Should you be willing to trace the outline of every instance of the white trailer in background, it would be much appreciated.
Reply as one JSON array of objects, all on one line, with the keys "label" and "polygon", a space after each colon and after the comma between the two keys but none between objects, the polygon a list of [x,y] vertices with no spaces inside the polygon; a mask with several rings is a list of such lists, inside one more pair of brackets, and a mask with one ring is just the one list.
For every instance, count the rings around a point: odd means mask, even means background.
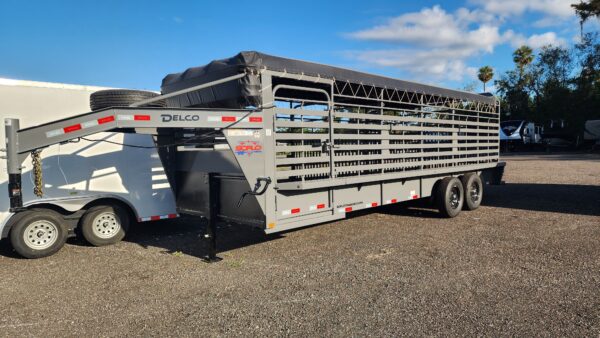
[{"label": "white trailer in background", "polygon": [[500,123],[500,139],[501,147],[507,150],[513,149],[519,146],[528,146],[530,147],[542,144],[542,130],[541,126],[535,124],[535,123],[524,120],[508,120]]},{"label": "white trailer in background", "polygon": [[597,147],[600,146],[600,120],[589,120],[585,122],[584,131],[584,141],[587,142],[593,143],[593,147]]},{"label": "white trailer in background", "polygon": [[[96,221],[102,240],[93,244],[99,245],[112,243],[123,238],[129,220],[145,221],[176,217],[174,199],[151,135],[102,132],[90,136],[95,142],[80,140],[76,143],[65,143],[44,148],[41,153],[44,186],[42,198],[33,194],[33,180],[31,160],[24,161],[23,178],[23,196],[24,206],[30,207],[34,205],[53,208],[62,214],[71,215],[70,230],[71,234],[86,211],[96,211],[88,221]],[[0,118],[18,118],[24,128],[74,116],[90,109],[90,94],[106,88],[66,84],[0,79]],[[0,198],[0,238],[6,238],[13,219],[8,198]],[[4,167],[0,174],[0,189],[6,192],[8,184],[7,171]],[[101,206],[115,206],[123,213],[122,225],[109,210]],[[124,147],[118,143],[148,146],[148,149]],[[120,223],[114,229],[106,229],[107,221]],[[0,138],[5,140],[5,129],[0,127]],[[113,144],[102,141],[110,141],[118,144]]]}]

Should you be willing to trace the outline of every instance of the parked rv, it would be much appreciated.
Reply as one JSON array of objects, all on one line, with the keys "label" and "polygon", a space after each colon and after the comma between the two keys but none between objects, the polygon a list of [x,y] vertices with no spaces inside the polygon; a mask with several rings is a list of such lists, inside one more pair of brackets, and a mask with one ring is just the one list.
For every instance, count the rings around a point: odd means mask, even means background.
[{"label": "parked rv", "polygon": [[542,128],[534,123],[526,120],[509,120],[500,122],[500,135],[501,149],[505,151],[512,151],[518,149],[532,149],[536,146],[542,144]]}]

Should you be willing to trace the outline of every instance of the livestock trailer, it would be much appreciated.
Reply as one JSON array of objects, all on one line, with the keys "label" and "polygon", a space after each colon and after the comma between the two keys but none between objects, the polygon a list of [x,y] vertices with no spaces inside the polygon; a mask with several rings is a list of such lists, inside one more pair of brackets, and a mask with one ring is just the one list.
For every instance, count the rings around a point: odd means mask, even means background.
[{"label": "livestock trailer", "polygon": [[[207,236],[210,242],[209,258],[214,258],[216,219],[252,225],[270,233],[342,219],[350,212],[434,196],[442,216],[455,217],[463,208],[471,210],[479,207],[483,194],[482,174],[503,168],[499,158],[499,104],[494,97],[447,89],[313,63],[272,56],[256,52],[243,52],[235,56],[168,76],[162,81],[162,96],[133,103],[128,107],[111,107],[21,130],[18,119],[5,119],[7,162],[11,211],[22,217],[12,225],[11,240],[18,252],[30,258],[52,254],[64,243],[60,213],[23,208],[21,197],[21,166],[27,155],[54,144],[72,142],[101,131],[146,134],[152,135],[173,192],[178,213],[207,217],[210,221]],[[166,108],[148,108],[147,105],[159,99],[166,100]],[[54,242],[44,250],[34,249],[46,240]]]}]

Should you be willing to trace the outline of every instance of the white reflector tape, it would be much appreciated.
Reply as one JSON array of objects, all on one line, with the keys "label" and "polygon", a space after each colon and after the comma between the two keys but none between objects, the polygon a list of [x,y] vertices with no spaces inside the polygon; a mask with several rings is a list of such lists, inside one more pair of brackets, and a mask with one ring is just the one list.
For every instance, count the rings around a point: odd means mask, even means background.
[{"label": "white reflector tape", "polygon": [[298,213],[302,210],[299,208],[293,208],[295,209],[284,210],[282,211],[282,215],[289,215]]},{"label": "white reflector tape", "polygon": [[133,121],[134,119],[134,115],[118,115],[117,118],[118,120],[129,121]]},{"label": "white reflector tape", "polygon": [[46,135],[48,138],[58,136],[67,133],[73,132],[84,129],[99,126],[97,125],[109,123],[114,121],[114,116],[106,116],[98,119],[88,121],[76,124],[59,129],[54,130],[46,132]]},{"label": "white reflector tape", "polygon": [[250,116],[243,119],[243,122],[256,123],[261,123],[263,120],[264,119],[260,116]]},{"label": "white reflector tape", "polygon": [[309,210],[312,211],[318,210],[319,209],[323,209],[325,208],[325,204],[323,203],[321,204],[313,205],[309,206]]},{"label": "white reflector tape", "polygon": [[63,129],[57,129],[55,130],[54,130],[46,132],[46,135],[48,138],[58,136],[64,134],[64,133]]},{"label": "white reflector tape", "polygon": [[91,120],[93,121],[88,121],[81,124],[82,128],[86,128],[93,127],[99,125],[99,124],[97,120]]},{"label": "white reflector tape", "polygon": [[354,210],[353,209],[352,207],[346,207],[342,208],[339,208],[338,211],[340,213],[350,212]]},{"label": "white reflector tape", "polygon": [[159,215],[147,217],[138,218],[139,223],[140,222],[149,221],[154,221],[158,220],[175,218],[179,217],[179,214],[170,214],[166,215]]}]

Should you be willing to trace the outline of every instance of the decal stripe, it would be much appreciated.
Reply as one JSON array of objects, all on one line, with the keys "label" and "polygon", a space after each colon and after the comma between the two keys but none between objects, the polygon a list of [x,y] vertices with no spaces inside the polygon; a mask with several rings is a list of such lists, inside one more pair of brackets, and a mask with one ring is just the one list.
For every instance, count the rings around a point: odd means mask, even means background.
[{"label": "decal stripe", "polygon": [[112,122],[116,119],[115,118],[114,116],[108,116],[106,117],[100,118],[97,120],[98,124],[103,124]]},{"label": "decal stripe", "polygon": [[149,121],[151,120],[151,116],[149,115],[134,115],[134,120],[137,121]]},{"label": "decal stripe", "polygon": [[138,222],[153,221],[165,219],[170,219],[179,217],[179,214],[170,214],[166,215],[157,215],[146,217],[138,218]]},{"label": "decal stripe", "polygon": [[82,124],[78,124],[74,125],[63,128],[64,133],[68,133],[83,129],[82,128],[81,125]]}]

